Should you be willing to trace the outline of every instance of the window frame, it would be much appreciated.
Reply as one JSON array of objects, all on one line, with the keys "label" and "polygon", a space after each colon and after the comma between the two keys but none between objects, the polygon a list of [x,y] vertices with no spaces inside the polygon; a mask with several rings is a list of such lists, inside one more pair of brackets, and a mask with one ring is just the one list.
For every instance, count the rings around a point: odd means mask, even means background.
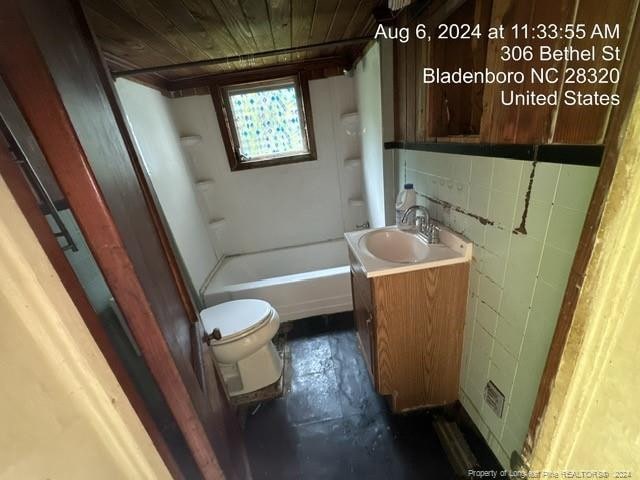
[{"label": "window frame", "polygon": [[[292,74],[282,74],[275,76],[269,76],[258,79],[250,77],[239,77],[212,85],[212,95],[231,171],[243,170],[317,160],[307,76],[300,72]],[[300,117],[302,135],[308,151],[302,154],[267,157],[249,161],[241,161],[239,150],[239,143],[230,102],[230,92],[256,89],[260,89],[290,82],[294,84]]]}]

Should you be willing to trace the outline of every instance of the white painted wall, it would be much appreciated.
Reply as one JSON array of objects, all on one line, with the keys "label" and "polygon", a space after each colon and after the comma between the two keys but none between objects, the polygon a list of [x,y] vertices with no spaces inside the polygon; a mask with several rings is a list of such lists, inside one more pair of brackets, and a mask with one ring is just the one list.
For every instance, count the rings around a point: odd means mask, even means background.
[{"label": "white painted wall", "polygon": [[378,42],[380,53],[382,103],[382,118],[383,142],[390,142],[395,140],[394,96],[394,65],[393,60],[394,40],[381,40]]},{"label": "white painted wall", "polygon": [[361,117],[361,125],[362,129],[361,142],[365,196],[367,201],[368,217],[372,227],[381,227],[394,222],[395,218],[393,212],[393,193],[395,188],[393,172],[393,152],[384,150],[383,140],[393,125],[388,120],[388,112],[393,110],[393,104],[388,108],[393,96],[392,87],[392,79],[383,67],[391,58],[389,54],[390,50],[382,47],[380,43],[374,43],[355,67],[355,78],[357,87],[358,107]]},{"label": "white painted wall", "polygon": [[354,230],[356,224],[366,221],[366,208],[348,206],[348,199],[362,196],[361,171],[344,168],[343,160],[360,154],[358,137],[347,135],[340,123],[341,115],[355,110],[355,82],[344,76],[310,81],[310,95],[318,160],[308,162],[231,172],[211,97],[204,95],[174,99],[169,101],[174,120],[181,135],[201,135],[202,143],[189,148],[192,172],[196,180],[213,180],[211,187],[199,194],[208,219],[225,219],[224,226],[213,236],[217,251],[227,254],[245,253],[340,238],[345,230]]},{"label": "white painted wall", "polygon": [[147,432],[77,309],[4,181],[0,177],[0,272],[0,349],[2,356],[0,363],[0,382],[3,387],[0,409],[0,479],[88,479],[97,480],[126,479],[172,479]]},{"label": "white painted wall", "polygon": [[173,122],[168,106],[168,99],[155,90],[130,81],[119,79],[116,83],[117,90],[136,143],[175,242],[195,290],[199,290],[208,275],[217,262],[217,258],[209,237],[208,231],[197,201],[192,178],[187,166],[187,160],[179,142],[179,135]]},{"label": "white painted wall", "polygon": [[[393,53],[394,49],[393,40],[382,40],[379,42],[380,50],[381,82],[382,110],[382,122],[383,142],[389,142],[395,140],[394,95],[394,64]],[[396,187],[397,182],[396,171],[395,150],[383,149],[383,156],[384,184],[385,217],[387,226],[395,224],[395,209]]]}]

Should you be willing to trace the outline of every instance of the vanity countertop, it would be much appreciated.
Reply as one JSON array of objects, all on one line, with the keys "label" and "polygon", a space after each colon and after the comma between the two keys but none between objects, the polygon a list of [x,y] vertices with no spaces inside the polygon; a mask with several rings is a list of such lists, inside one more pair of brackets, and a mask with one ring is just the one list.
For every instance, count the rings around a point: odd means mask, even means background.
[{"label": "vanity countertop", "polygon": [[367,278],[426,269],[467,262],[472,259],[472,243],[461,236],[440,225],[440,244],[425,244],[419,248],[425,249],[422,253],[423,257],[420,261],[403,262],[389,261],[374,255],[367,246],[366,238],[370,238],[370,234],[376,232],[387,232],[391,233],[400,231],[395,227],[386,227],[348,232],[344,234],[346,240],[351,251],[362,266]]}]

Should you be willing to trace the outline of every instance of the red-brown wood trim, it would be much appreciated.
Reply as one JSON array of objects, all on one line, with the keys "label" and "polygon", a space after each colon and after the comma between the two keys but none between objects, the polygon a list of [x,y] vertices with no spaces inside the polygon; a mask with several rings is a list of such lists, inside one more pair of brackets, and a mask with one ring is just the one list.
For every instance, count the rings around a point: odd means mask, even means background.
[{"label": "red-brown wood trim", "polygon": [[[198,309],[194,302],[193,297],[196,293],[191,291],[185,280],[185,272],[177,258],[174,251],[174,246],[168,234],[168,223],[163,213],[158,207],[159,203],[154,193],[150,187],[151,180],[134,144],[119,98],[115,89],[114,82],[108,67],[106,59],[99,48],[99,44],[95,35],[86,19],[86,15],[81,4],[74,4],[77,10],[78,22],[88,42],[96,67],[122,137],[136,175],[148,209],[159,238],[183,305],[191,322],[198,323],[199,319]],[[199,383],[205,395],[208,396],[207,389],[207,382],[205,381],[202,351],[202,343],[199,337],[191,337],[192,365]],[[217,382],[226,395],[225,386],[221,379],[221,375],[216,368],[215,374]]]},{"label": "red-brown wood trim", "polygon": [[173,248],[172,243],[167,234],[167,223],[162,213],[158,210],[155,196],[149,187],[150,181],[146,170],[143,166],[133,142],[121,105],[105,60],[98,48],[98,44],[94,34],[91,30],[81,5],[73,4],[78,8],[79,25],[84,29],[83,33],[88,39],[87,45],[89,46],[100,77],[126,148],[130,158],[144,197],[148,209],[159,237],[168,263],[177,286],[182,302],[191,322],[199,321],[198,311],[194,304],[188,287],[185,281],[180,263],[176,257]]},{"label": "red-brown wood trim", "polygon": [[24,176],[15,162],[5,144],[4,139],[0,137],[0,175],[4,180],[44,251],[81,316],[84,322],[146,430],[173,478],[179,480],[184,478],[170,450],[127,371],[113,347],[100,321],[92,307],[76,275],[59,245],[38,205],[36,200]]},{"label": "red-brown wood trim", "polygon": [[624,130],[633,104],[632,100],[640,89],[640,75],[638,69],[640,62],[640,26],[635,22],[631,22],[636,25],[631,35],[624,61],[621,78],[618,88],[621,98],[620,106],[614,108],[608,127],[604,155],[573,263],[551,345],[539,387],[523,449],[523,455],[527,460],[533,451],[560,364],[580,293],[587,267],[593,251],[597,234],[601,221],[606,198],[614,175],[623,138],[621,134]]},{"label": "red-brown wood trim", "polygon": [[222,479],[224,475],[164,337],[106,204],[38,47],[15,1],[3,3],[3,14],[0,20],[0,71],[32,130],[87,240],[88,245],[101,269],[113,295],[128,321],[148,365],[194,456],[195,460],[205,479]]},{"label": "red-brown wood trim", "polygon": [[274,65],[247,70],[221,73],[177,80],[171,80],[167,82],[167,89],[171,92],[206,87],[216,83],[239,83],[248,79],[253,79],[257,80],[290,75],[304,71],[310,79],[330,77],[343,74],[343,70],[351,68],[352,63],[347,58],[334,56],[307,60],[285,64]]}]

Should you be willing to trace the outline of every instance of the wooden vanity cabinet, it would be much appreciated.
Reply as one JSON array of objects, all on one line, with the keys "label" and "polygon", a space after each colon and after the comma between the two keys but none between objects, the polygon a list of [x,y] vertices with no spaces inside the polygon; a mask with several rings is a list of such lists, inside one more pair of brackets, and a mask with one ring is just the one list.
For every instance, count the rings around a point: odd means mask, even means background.
[{"label": "wooden vanity cabinet", "polygon": [[463,332],[468,288],[469,264],[465,263],[367,278],[362,266],[350,251],[351,277],[354,313],[358,340],[377,393],[387,396],[393,413],[449,404],[457,401]]}]

